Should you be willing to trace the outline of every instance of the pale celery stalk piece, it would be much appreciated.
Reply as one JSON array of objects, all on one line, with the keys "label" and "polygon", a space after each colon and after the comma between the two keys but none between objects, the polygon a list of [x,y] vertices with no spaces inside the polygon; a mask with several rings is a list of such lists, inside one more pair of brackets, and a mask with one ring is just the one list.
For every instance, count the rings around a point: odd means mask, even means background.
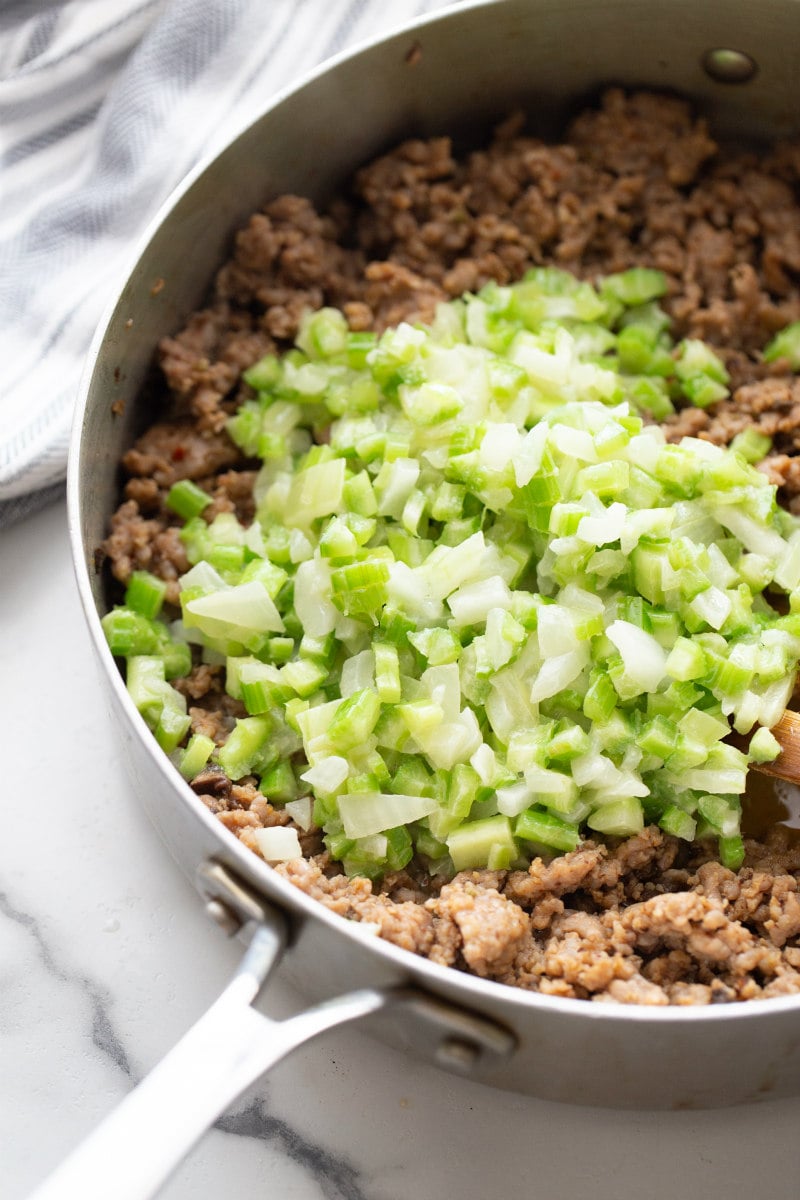
[{"label": "pale celery stalk piece", "polygon": [[[342,314],[328,308],[304,317],[294,351],[282,359],[267,357],[244,374],[254,393],[229,422],[229,432],[248,454],[264,458],[255,487],[256,517],[247,528],[228,512],[208,525],[190,502],[183,534],[192,568],[181,580],[182,619],[171,634],[199,644],[210,662],[228,661],[228,691],[248,708],[225,747],[210,751],[210,760],[255,781],[305,829],[321,826],[327,847],[349,872],[377,877],[418,857],[427,870],[447,876],[458,868],[523,866],[535,854],[564,852],[586,835],[627,836],[653,821],[678,838],[717,835],[727,865],[741,862],[739,820],[748,756],[723,740],[731,726],[752,737],[749,760],[769,761],[777,744],[769,731],[789,699],[800,653],[800,525],[776,505],[775,490],[751,464],[769,444],[749,438],[731,452],[690,437],[674,446],[633,407],[645,395],[656,418],[670,412],[676,394],[703,406],[727,391],[725,370],[714,352],[693,339],[674,349],[657,302],[667,284],[659,272],[625,272],[594,287],[555,269],[536,268],[519,283],[441,306],[431,327],[403,324],[380,335],[351,334]],[[129,663],[129,690],[163,744],[174,748],[188,719],[162,668],[159,634],[140,622],[130,626],[153,650]],[[268,862],[300,853],[294,830],[276,826],[255,835]],[[767,587],[789,596],[786,616],[771,607]],[[205,743],[183,756],[188,765],[207,762]]]}]

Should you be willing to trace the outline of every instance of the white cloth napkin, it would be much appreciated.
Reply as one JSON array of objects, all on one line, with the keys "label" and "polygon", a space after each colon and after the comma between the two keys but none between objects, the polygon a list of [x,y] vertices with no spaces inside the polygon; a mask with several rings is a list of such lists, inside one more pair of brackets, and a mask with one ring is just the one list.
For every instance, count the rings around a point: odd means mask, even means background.
[{"label": "white cloth napkin", "polygon": [[10,523],[61,494],[73,404],[82,364],[94,329],[134,241],[163,200],[195,163],[222,146],[275,93],[336,52],[443,6],[448,0],[175,0],[0,0],[0,525]]}]

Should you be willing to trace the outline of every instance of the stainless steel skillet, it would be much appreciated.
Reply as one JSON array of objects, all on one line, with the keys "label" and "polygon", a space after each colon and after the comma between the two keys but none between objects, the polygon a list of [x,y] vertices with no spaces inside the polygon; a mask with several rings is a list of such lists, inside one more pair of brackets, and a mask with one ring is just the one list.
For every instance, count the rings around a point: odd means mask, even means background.
[{"label": "stainless steel skillet", "polygon": [[[800,29],[800,0],[607,0],[497,0],[461,6],[338,60],[283,97],[182,188],[157,219],[97,336],[86,373],[71,460],[70,513],[78,581],[97,653],[144,804],[181,867],[195,881],[212,918],[250,944],[240,972],[212,1011],[87,1146],[38,1194],[39,1198],[108,1196],[108,1164],[112,1164],[116,1200],[148,1196],[217,1114],[251,1081],[296,1044],[336,1023],[369,1015],[376,1035],[498,1086],[554,1100],[625,1107],[705,1107],[800,1093],[800,997],[698,1009],[652,1009],[610,1006],[527,994],[440,967],[407,954],[331,914],[279,878],[224,830],[181,781],[134,711],[103,640],[98,620],[107,603],[95,556],[117,498],[117,461],[147,420],[140,396],[158,338],[199,305],[235,227],[269,196],[288,191],[324,198],[359,164],[407,133],[476,132],[520,102],[529,110],[533,130],[554,134],[574,105],[606,82],[672,88],[693,97],[719,133],[746,139],[800,132],[800,91],[793,51]],[[277,1026],[251,1006],[270,966],[283,953],[282,969],[311,1000],[337,999]]]}]

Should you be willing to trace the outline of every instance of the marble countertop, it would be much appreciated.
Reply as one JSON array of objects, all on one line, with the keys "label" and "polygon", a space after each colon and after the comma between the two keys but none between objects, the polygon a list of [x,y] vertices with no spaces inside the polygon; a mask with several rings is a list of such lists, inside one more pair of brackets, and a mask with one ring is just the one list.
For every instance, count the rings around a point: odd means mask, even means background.
[{"label": "marble countertop", "polygon": [[[0,840],[0,1157],[4,1200],[22,1200],[182,1034],[223,987],[241,952],[214,927],[144,816],[118,751],[112,721],[101,693],[72,575],[63,503],[0,533],[0,676],[3,693],[3,836]],[[283,1063],[210,1132],[165,1188],[165,1200],[269,1200],[397,1200],[443,1196],[474,1198],[522,1193],[537,1200],[592,1200],[761,1197],[782,1200],[798,1195],[800,1099],[704,1113],[624,1113],[549,1104],[467,1082],[407,1058],[352,1029],[329,1035]],[[277,1006],[294,1001],[286,984],[277,984]]]}]

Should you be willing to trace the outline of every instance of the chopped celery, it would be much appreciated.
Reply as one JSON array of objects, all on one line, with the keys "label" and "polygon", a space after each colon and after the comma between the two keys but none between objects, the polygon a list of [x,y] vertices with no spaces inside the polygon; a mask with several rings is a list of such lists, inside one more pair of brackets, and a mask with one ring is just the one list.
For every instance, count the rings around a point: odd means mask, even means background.
[{"label": "chopped celery", "polygon": [[641,801],[634,796],[605,804],[595,810],[587,819],[587,824],[590,829],[612,836],[630,836],[642,829],[644,824]]},{"label": "chopped celery", "polygon": [[766,362],[771,362],[781,359],[788,359],[791,367],[795,371],[800,369],[800,322],[794,322],[783,329],[772,340],[763,351],[763,357]]},{"label": "chopped celery", "polygon": [[737,834],[726,837],[720,837],[719,842],[720,857],[722,864],[730,870],[736,871],[741,867],[745,856],[745,847],[741,835]]},{"label": "chopped celery", "polygon": [[758,763],[773,762],[781,752],[782,748],[779,742],[768,728],[760,727],[755,733],[751,739],[748,750],[749,757],[753,761]]},{"label": "chopped celery", "polygon": [[[692,437],[673,445],[638,413],[660,420],[682,399],[704,406],[728,395],[728,371],[713,350],[694,338],[674,346],[660,301],[668,285],[662,272],[636,267],[591,285],[555,268],[534,268],[519,282],[440,306],[432,327],[404,324],[380,334],[351,332],[343,315],[330,307],[303,316],[295,348],[282,357],[268,355],[243,373],[254,393],[227,424],[244,453],[264,460],[254,487],[256,517],[248,526],[228,511],[204,520],[210,497],[187,479],[170,489],[166,505],[185,521],[180,535],[193,568],[180,580],[182,620],[171,625],[160,615],[167,584],[145,571],[132,575],[123,606],[102,619],[109,647],[128,662],[129,692],[161,744],[174,751],[190,732],[185,699],[168,681],[190,672],[194,663],[226,664],[226,692],[246,709],[221,748],[196,734],[176,761],[189,777],[213,758],[232,780],[258,774],[263,795],[320,826],[327,848],[349,873],[376,879],[405,865],[416,848],[430,870],[507,869],[536,855],[571,851],[587,831],[618,838],[636,833],[646,820],[686,841],[714,835],[726,866],[741,863],[740,803],[748,762],[772,760],[780,749],[771,732],[791,693],[800,654],[800,522],[776,505],[775,488],[752,466],[770,450],[769,438],[746,429],[728,451]],[[800,369],[798,323],[777,337],[764,354]],[[725,741],[730,727],[752,736],[746,755]],[[785,617],[769,598],[774,591],[789,597]],[[264,851],[279,862],[289,843]]]},{"label": "chopped celery", "polygon": [[171,687],[166,680],[163,659],[146,656],[132,656],[127,661],[127,689],[137,708],[155,734],[157,741],[165,751],[170,752],[178,746],[188,731],[190,724],[184,696]]},{"label": "chopped celery", "polygon": [[167,588],[166,582],[145,571],[135,571],[131,574],[125,594],[125,606],[151,619],[157,617],[162,607]]},{"label": "chopped celery", "polygon": [[516,820],[514,826],[515,836],[562,852],[575,849],[581,840],[578,825],[570,824],[544,809],[528,808]]},{"label": "chopped celery", "polygon": [[695,836],[697,824],[693,817],[687,812],[676,805],[669,805],[664,811],[659,820],[660,828],[665,832],[686,841],[691,842]]},{"label": "chopped celery", "polygon": [[298,794],[298,786],[291,765],[287,762],[281,762],[273,765],[260,776],[259,789],[273,804],[286,804],[294,800]]},{"label": "chopped celery", "polygon": [[189,479],[177,481],[170,489],[165,500],[165,505],[179,516],[186,520],[199,516],[211,502],[211,497]]},{"label": "chopped celery", "polygon": [[769,452],[772,446],[772,439],[750,427],[735,436],[730,444],[732,450],[738,452],[750,463],[756,463],[763,459]]},{"label": "chopped celery", "polygon": [[476,821],[463,823],[445,839],[455,870],[488,867],[492,858],[496,864],[502,856],[507,856],[506,867],[516,858],[518,851],[512,832],[510,820],[506,817],[500,815]]},{"label": "chopped celery", "polygon": [[270,718],[259,716],[238,719],[224,746],[218,752],[218,763],[230,778],[236,780],[261,769],[265,759],[269,754],[268,738],[272,725]]},{"label": "chopped celery", "polygon": [[618,299],[627,307],[637,306],[662,297],[667,292],[667,279],[663,272],[647,268],[632,268],[619,274],[608,276],[603,280],[601,291]]},{"label": "chopped celery", "polygon": [[204,768],[215,748],[215,744],[211,738],[201,734],[195,734],[189,740],[180,758],[179,769],[184,778],[191,780]]}]

